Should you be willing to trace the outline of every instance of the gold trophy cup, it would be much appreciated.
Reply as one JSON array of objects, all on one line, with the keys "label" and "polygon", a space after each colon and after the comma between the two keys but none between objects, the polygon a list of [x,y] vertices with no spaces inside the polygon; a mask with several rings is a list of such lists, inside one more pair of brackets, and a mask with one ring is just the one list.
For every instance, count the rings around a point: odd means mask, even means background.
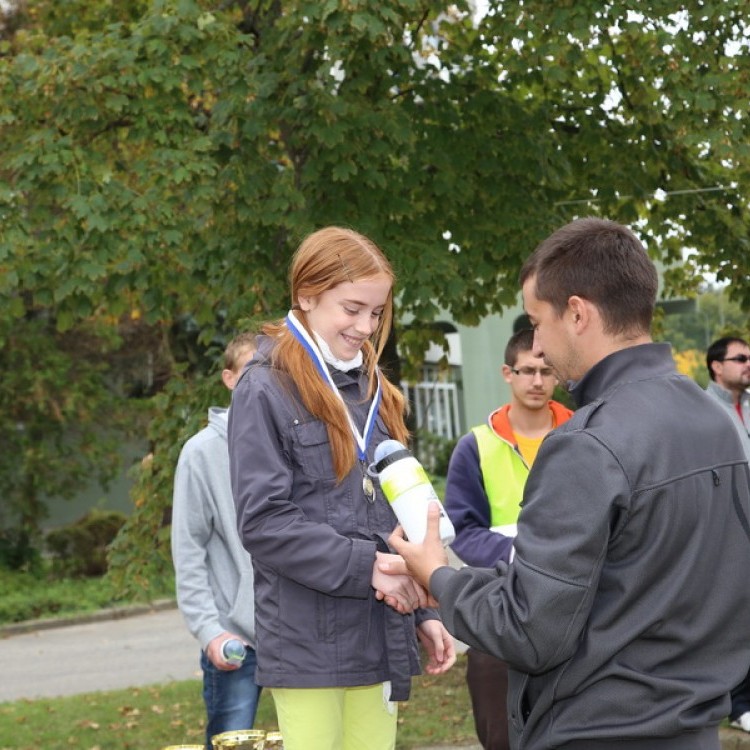
[{"label": "gold trophy cup", "polygon": [[277,731],[270,731],[266,734],[264,750],[283,750],[283,744],[281,732]]},{"label": "gold trophy cup", "polygon": [[265,744],[266,732],[262,730],[242,730],[238,731],[230,731],[215,735],[210,739],[214,750],[264,750]]}]

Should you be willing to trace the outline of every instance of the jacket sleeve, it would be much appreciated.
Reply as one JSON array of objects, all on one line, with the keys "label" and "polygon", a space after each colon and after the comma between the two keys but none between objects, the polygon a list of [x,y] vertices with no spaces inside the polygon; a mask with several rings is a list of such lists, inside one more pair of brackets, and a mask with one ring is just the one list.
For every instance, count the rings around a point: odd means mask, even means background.
[{"label": "jacket sleeve", "polygon": [[204,458],[193,437],[183,448],[179,457],[175,475],[171,532],[171,545],[175,576],[178,605],[189,630],[203,648],[223,630],[209,580],[206,549],[212,526],[210,514],[213,507],[208,479],[210,473],[205,470]]},{"label": "jacket sleeve", "polygon": [[608,450],[591,435],[580,432],[550,433],[545,440],[528,479],[515,542],[516,554],[512,564],[501,563],[493,570],[439,568],[431,576],[430,589],[440,603],[441,616],[450,632],[465,643],[504,660],[517,670],[535,674],[549,670],[569,658],[575,651],[592,607],[616,514],[629,505],[629,487],[620,465]]},{"label": "jacket sleeve", "polygon": [[482,477],[476,438],[470,431],[458,441],[451,457],[447,474],[444,507],[455,528],[456,538],[450,547],[462,561],[469,565],[481,567],[491,567],[501,560],[508,561],[513,544],[512,538],[490,531],[490,508]]},{"label": "jacket sleeve", "polygon": [[302,508],[293,501],[294,474],[290,457],[289,432],[292,420],[291,410],[282,407],[293,397],[270,375],[269,368],[259,367],[248,372],[233,392],[229,423],[229,444],[231,475],[240,538],[256,564],[266,566],[276,573],[307,587],[330,595],[366,598],[372,593],[371,583],[377,545],[374,540],[349,538],[337,532],[330,524],[309,519]]}]

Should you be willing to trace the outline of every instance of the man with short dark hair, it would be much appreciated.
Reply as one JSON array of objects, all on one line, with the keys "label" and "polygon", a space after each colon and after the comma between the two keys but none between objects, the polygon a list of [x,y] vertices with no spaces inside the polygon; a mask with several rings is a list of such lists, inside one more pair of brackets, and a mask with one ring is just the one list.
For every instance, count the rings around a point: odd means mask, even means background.
[{"label": "man with short dark hair", "polygon": [[731,336],[721,338],[711,344],[707,351],[706,362],[711,381],[706,390],[727,411],[736,427],[747,456],[750,461],[750,394],[747,389],[750,385],[750,347],[744,339]]},{"label": "man with short dark hair", "polygon": [[[695,383],[676,372],[669,345],[652,343],[649,329],[657,292],[657,271],[636,236],[623,225],[595,218],[573,221],[542,242],[523,265],[521,276],[524,305],[535,331],[534,351],[566,381],[578,407],[571,419],[546,436],[526,484],[512,562],[487,569],[449,567],[437,533],[438,509],[432,504],[424,543],[408,543],[398,529],[389,540],[417,580],[438,600],[444,624],[459,640],[509,662],[511,745],[519,750],[719,750],[718,725],[729,711],[729,692],[747,672],[750,664],[750,588],[746,582],[750,561],[750,474],[745,454],[729,419]],[[394,562],[383,568],[402,573]]]},{"label": "man with short dark hair", "polygon": [[[728,336],[714,341],[707,350],[706,363],[711,380],[706,390],[729,414],[738,432],[745,451],[746,456],[750,461],[750,394],[747,389],[750,384],[750,346],[743,338]],[[750,733],[750,671],[745,677],[731,692],[730,726]]]}]

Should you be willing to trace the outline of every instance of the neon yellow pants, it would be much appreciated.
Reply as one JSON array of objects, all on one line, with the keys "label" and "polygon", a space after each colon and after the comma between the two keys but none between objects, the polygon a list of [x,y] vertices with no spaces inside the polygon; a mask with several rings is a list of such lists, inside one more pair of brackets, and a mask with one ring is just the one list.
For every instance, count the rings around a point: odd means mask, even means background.
[{"label": "neon yellow pants", "polygon": [[398,704],[385,701],[383,683],[370,686],[342,688],[271,688],[285,750],[394,750],[397,726]]}]

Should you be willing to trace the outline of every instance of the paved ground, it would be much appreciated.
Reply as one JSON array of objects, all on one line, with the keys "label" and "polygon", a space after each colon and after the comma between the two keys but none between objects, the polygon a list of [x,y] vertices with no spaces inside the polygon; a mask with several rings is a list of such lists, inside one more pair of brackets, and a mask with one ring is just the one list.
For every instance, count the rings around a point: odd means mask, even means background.
[{"label": "paved ground", "polygon": [[[107,611],[57,627],[49,627],[49,623],[27,623],[0,629],[0,664],[3,670],[0,685],[0,702],[103,691],[200,677],[197,644],[187,632],[180,614],[172,602],[161,602],[150,608]],[[750,750],[750,735],[736,730],[721,730],[722,750]],[[482,750],[478,744],[459,747],[425,747],[420,750]]]},{"label": "paved ground", "polygon": [[103,691],[193,678],[200,674],[198,659],[199,647],[187,631],[179,613],[170,602],[159,609],[137,609],[138,615],[112,619],[113,610],[92,622],[82,621],[62,627],[42,629],[27,625],[0,630],[0,662],[4,678],[0,681],[0,702],[28,698],[54,697],[86,692]]}]

